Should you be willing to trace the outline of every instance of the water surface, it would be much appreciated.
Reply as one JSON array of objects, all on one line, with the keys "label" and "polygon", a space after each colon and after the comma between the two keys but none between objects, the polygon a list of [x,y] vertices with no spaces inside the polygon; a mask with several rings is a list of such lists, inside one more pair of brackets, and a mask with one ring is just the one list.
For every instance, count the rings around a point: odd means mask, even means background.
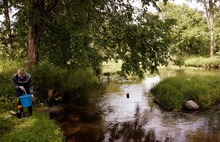
[{"label": "water surface", "polygon": [[[66,106],[64,115],[57,116],[56,119],[64,131],[66,136],[66,141],[87,142],[165,142],[220,142],[220,111],[209,110],[205,111],[183,112],[170,112],[161,110],[159,107],[152,102],[149,90],[161,80],[160,79],[185,73],[183,72],[164,72],[159,75],[152,77],[146,77],[142,82],[116,83],[111,82],[106,89],[92,90],[83,93],[85,93],[83,100],[85,100],[85,95],[88,101],[77,104],[70,104]],[[126,95],[129,94],[129,99]]]}]

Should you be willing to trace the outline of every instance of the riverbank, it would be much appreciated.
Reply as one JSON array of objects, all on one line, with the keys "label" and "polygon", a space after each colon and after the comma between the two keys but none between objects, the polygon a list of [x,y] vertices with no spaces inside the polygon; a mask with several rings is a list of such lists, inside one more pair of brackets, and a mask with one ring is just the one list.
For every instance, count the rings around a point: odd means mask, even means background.
[{"label": "riverbank", "polygon": [[[81,70],[73,70],[65,68],[60,67],[50,63],[39,63],[38,67],[33,70],[27,70],[27,72],[31,74],[33,80],[35,101],[34,107],[34,113],[32,117],[27,117],[19,119],[10,113],[10,110],[17,110],[17,99],[16,92],[14,88],[11,83],[12,82],[11,77],[20,67],[26,67],[24,62],[18,61],[19,60],[0,59],[0,91],[1,89],[0,96],[0,141],[7,142],[17,141],[20,142],[40,141],[63,142],[64,140],[64,136],[63,132],[54,120],[50,119],[49,115],[42,112],[37,109],[40,104],[46,104],[53,103],[56,97],[61,99],[66,97],[65,94],[77,95],[78,94],[72,93],[76,90],[92,87],[98,85],[98,79],[90,68]],[[48,89],[57,89],[56,91],[59,97],[53,95],[51,100],[48,95]]]},{"label": "riverbank", "polygon": [[58,125],[54,121],[50,119],[48,114],[38,111],[40,110],[35,110],[33,116],[29,117],[26,116],[26,117],[19,119],[8,111],[2,112],[0,114],[0,141],[5,142],[14,142],[12,141],[21,142],[28,142],[32,141],[35,142],[39,141],[46,142],[44,141],[63,142],[64,140],[64,136],[63,132]]},{"label": "riverbank", "polygon": [[[218,142],[219,138],[219,118],[220,112],[211,110],[203,111],[183,111],[177,112],[160,110],[162,109],[150,100],[152,99],[148,92],[148,91],[153,85],[159,81],[157,77],[147,77],[142,81],[120,82],[111,82],[107,84],[105,89],[102,88],[98,88],[94,90],[88,90],[80,95],[86,95],[87,101],[84,101],[79,104],[70,103],[69,105],[65,106],[65,115],[57,115],[53,117],[60,125],[65,134],[66,141],[98,142],[121,141],[125,142],[130,141],[148,141],[150,142],[155,141],[162,142],[166,141],[175,142],[180,142],[199,141],[203,142],[207,141]],[[129,93],[129,97],[127,97],[127,93]]]},{"label": "riverbank", "polygon": [[198,104],[200,110],[208,109],[220,104],[220,76],[218,75],[198,75],[193,74],[195,75],[185,75],[170,77],[165,79],[160,82],[150,90],[153,97],[154,101],[158,104],[163,108],[167,110],[176,111],[180,111],[184,109],[185,109],[185,104],[188,100],[192,100]]},{"label": "riverbank", "polygon": [[194,67],[208,69],[220,69],[220,57],[218,56],[217,56],[213,58],[207,57],[208,58],[204,57],[195,57],[187,58],[184,62],[184,66],[189,67]]},{"label": "riverbank", "polygon": [[[64,141],[64,136],[62,131],[59,127],[54,121],[49,118],[49,116],[41,112],[36,112],[33,117],[29,118],[18,119],[10,115],[9,111],[12,107],[11,108],[11,103],[17,101],[12,101],[12,99],[15,99],[14,94],[14,89],[13,91],[10,85],[11,81],[11,74],[17,69],[18,65],[17,64],[12,69],[12,66],[5,67],[0,68],[1,73],[0,77],[3,82],[1,82],[1,91],[0,100],[1,109],[4,109],[4,111],[0,111],[0,141],[12,141],[11,137],[12,138],[18,141],[45,141],[47,139],[51,141],[60,142]],[[86,84],[92,84],[98,81],[93,78],[91,79],[91,76],[85,76],[84,79],[91,81],[88,83],[84,83],[87,82],[79,78],[76,80],[75,76],[70,77],[68,70],[60,70],[58,73],[58,69],[51,65],[48,66],[44,65],[40,69],[33,73],[33,77],[36,77],[35,84],[43,84],[45,88],[42,88],[46,91],[49,86],[59,79],[54,77],[54,76],[62,78],[61,85],[66,87],[69,89],[72,89],[74,82],[81,82],[74,86],[89,86]],[[118,73],[122,70],[118,69],[121,65],[121,63],[117,63],[119,64],[113,68],[114,64],[109,66],[109,64],[104,67],[103,72],[107,73],[111,72],[111,74]],[[80,74],[76,74],[78,78],[81,74],[85,75],[84,71]],[[171,100],[176,99],[177,95],[170,98]],[[66,77],[67,77],[70,82],[66,82]],[[45,86],[45,81],[47,81],[48,86]],[[41,96],[40,94],[35,94],[40,98]],[[167,102],[169,102],[169,96],[167,97]],[[197,84],[200,82],[202,82],[199,81],[194,83]],[[42,95],[46,95],[45,91]],[[67,86],[65,86],[65,83],[68,83]],[[62,76],[63,73],[66,76]],[[95,80],[92,83],[91,80]],[[193,88],[191,85],[189,88]],[[5,63],[1,65],[6,65]],[[190,94],[193,95],[193,93]],[[174,103],[175,105],[175,100]]]}]

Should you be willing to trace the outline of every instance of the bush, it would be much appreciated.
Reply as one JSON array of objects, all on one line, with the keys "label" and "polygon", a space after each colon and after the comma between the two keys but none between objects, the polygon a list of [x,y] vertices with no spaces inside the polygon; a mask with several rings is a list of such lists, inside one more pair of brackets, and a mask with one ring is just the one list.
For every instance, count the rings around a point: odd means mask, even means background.
[{"label": "bush", "polygon": [[17,60],[12,61],[12,60],[7,59],[3,58],[1,58],[0,63],[0,81],[1,79],[0,86],[0,100],[1,112],[5,110],[6,109],[10,109],[12,105],[12,103],[16,101],[16,93],[14,87],[12,85],[12,76],[17,70],[19,68],[23,65],[23,63]]},{"label": "bush", "polygon": [[[32,75],[36,100],[36,102],[41,101],[45,102],[47,101],[48,93],[48,89],[56,89],[61,95],[65,94],[69,94],[74,95],[74,91],[85,88],[92,87],[95,85],[98,85],[98,79],[94,74],[92,69],[90,68],[83,69],[79,70],[77,70],[62,68],[51,63],[43,62],[41,62],[35,69],[26,71]],[[6,59],[2,59],[0,62],[0,81],[1,79],[0,86],[0,98],[4,103],[0,102],[1,105],[4,105],[3,108],[6,109],[8,103],[11,103],[11,100],[15,100],[16,98],[16,93],[14,88],[12,85],[12,76],[15,72],[16,74],[17,69],[21,67],[25,67],[23,63],[18,60],[10,61],[12,60]]]},{"label": "bush", "polygon": [[37,97],[41,100],[46,100],[47,98],[48,89],[56,89],[59,93],[64,94],[69,94],[73,95],[74,91],[85,88],[95,86],[93,85],[98,85],[98,80],[96,76],[94,75],[93,70],[89,68],[82,70],[76,70],[61,68],[53,64],[43,63],[41,63],[36,69],[31,71],[31,72],[33,79],[35,91],[38,96]]}]

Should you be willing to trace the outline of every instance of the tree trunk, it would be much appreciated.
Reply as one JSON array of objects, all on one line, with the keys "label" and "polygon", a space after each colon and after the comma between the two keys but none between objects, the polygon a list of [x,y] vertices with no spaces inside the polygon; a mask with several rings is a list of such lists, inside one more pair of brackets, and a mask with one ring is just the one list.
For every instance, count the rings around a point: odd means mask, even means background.
[{"label": "tree trunk", "polygon": [[28,50],[27,61],[29,69],[33,69],[33,67],[35,67],[38,63],[38,54],[39,38],[39,25],[35,24],[36,25],[31,25],[29,26],[28,37]]},{"label": "tree trunk", "polygon": [[211,26],[210,35],[210,57],[213,58],[214,56],[214,44],[215,46],[214,33],[213,26]]},{"label": "tree trunk", "polygon": [[5,18],[4,23],[5,30],[4,31],[4,37],[6,42],[6,46],[10,55],[11,52],[11,45],[12,47],[11,33],[10,21],[9,12],[9,4],[8,0],[3,0],[4,18]]},{"label": "tree trunk", "polygon": [[205,10],[206,19],[209,31],[210,37],[210,57],[213,58],[214,56],[215,41],[214,36],[215,31],[214,30],[214,17],[216,9],[216,6],[217,0],[212,1],[208,0],[203,0],[203,3]]},{"label": "tree trunk", "polygon": [[[55,6],[58,1],[59,0],[48,0],[50,1],[40,0],[30,1],[28,0],[30,8],[29,6],[31,16],[30,14],[30,17],[32,18],[29,19],[30,23],[28,31],[28,47],[27,64],[29,69],[33,69],[34,67],[38,65],[39,58],[38,57],[39,38],[43,30],[45,22],[44,19],[51,11]],[[36,19],[31,19],[34,18]]]},{"label": "tree trunk", "polygon": [[214,20],[213,22],[214,13],[213,8],[212,10],[208,10],[210,11],[208,15],[207,13],[207,19],[206,17],[207,21],[209,30],[210,38],[210,57],[213,58],[214,56],[214,47],[215,43],[214,36]]}]

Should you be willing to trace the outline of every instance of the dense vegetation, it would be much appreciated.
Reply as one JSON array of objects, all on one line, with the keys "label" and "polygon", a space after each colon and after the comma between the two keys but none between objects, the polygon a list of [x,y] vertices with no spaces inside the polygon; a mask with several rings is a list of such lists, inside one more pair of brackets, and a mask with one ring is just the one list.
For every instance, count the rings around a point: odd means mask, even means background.
[{"label": "dense vegetation", "polygon": [[[219,50],[219,16],[217,2],[197,1],[206,6],[206,13],[198,10],[192,9],[187,5],[178,6],[171,3],[157,5],[159,0],[141,0],[142,7],[138,8],[134,8],[131,1],[115,0],[90,0],[86,1],[78,0],[4,0],[0,2],[0,13],[4,18],[1,24],[0,33],[0,91],[1,118],[0,125],[0,134],[3,140],[13,138],[20,140],[19,136],[20,128],[14,132],[10,127],[15,124],[16,119],[6,120],[7,112],[15,107],[17,102],[14,90],[11,85],[11,76],[20,67],[25,67],[32,76],[34,81],[36,103],[48,103],[48,95],[47,93],[49,89],[56,89],[60,95],[76,95],[74,92],[85,88],[97,86],[99,82],[98,76],[106,71],[102,71],[102,63],[111,60],[119,62],[121,69],[117,72],[124,75],[132,74],[141,77],[148,71],[152,73],[158,71],[158,67],[162,65],[166,65],[171,62],[178,65],[194,66],[199,67],[214,67],[219,66],[218,59],[216,56]],[[173,93],[164,98],[160,96],[161,92],[154,91],[156,96],[155,99],[168,109],[181,109],[183,101],[190,98],[200,102],[203,108],[210,107],[215,101],[212,99],[218,99],[218,93],[213,97],[207,95],[207,101],[204,96],[208,91],[203,89],[198,92],[196,84],[195,89],[188,93],[190,87],[187,85],[185,91],[180,92],[174,88]],[[61,142],[63,138],[61,133],[53,124],[48,117],[39,113],[28,121],[34,126],[42,120],[42,124],[37,127],[31,127],[33,133],[22,133],[22,137],[28,140],[37,138],[31,137],[40,133],[40,138],[47,138],[54,142],[58,136]],[[51,140],[51,132],[46,130],[47,137],[41,133],[41,129],[44,129],[43,125],[47,126],[56,132]],[[185,61],[190,55],[208,57],[210,53],[211,59],[197,58],[196,62],[193,62],[194,59]],[[157,13],[149,13],[147,5],[151,4],[161,12]],[[182,78],[173,79],[179,84],[183,86],[189,82],[181,81]],[[218,83],[213,77],[212,80],[206,79],[207,84],[209,88],[213,81]],[[163,94],[172,87],[172,83],[167,87],[162,87]],[[26,132],[31,128],[29,126],[22,129]],[[18,127],[22,127],[22,120],[18,122]],[[14,16],[13,21],[10,17],[10,14]],[[215,88],[210,90],[218,92]],[[211,14],[211,17],[203,17]],[[204,20],[208,18],[212,21]],[[203,95],[199,95],[202,90]],[[195,80],[200,81],[197,77]],[[166,2],[169,0],[162,0]]]},{"label": "dense vegetation", "polygon": [[200,107],[200,109],[206,109],[212,107],[220,102],[220,88],[218,87],[220,84],[220,76],[212,75],[203,76],[195,75],[189,76],[191,75],[183,75],[181,76],[175,77],[171,77],[163,80],[153,88],[152,87],[151,92],[153,95],[154,100],[160,105],[167,110],[170,110],[179,111],[184,109],[186,101],[191,100],[192,100],[197,103]]},{"label": "dense vegetation", "polygon": [[90,69],[81,70],[77,70],[61,68],[55,65],[51,64],[40,63],[37,69],[32,71],[28,70],[28,72],[32,75],[34,82],[35,94],[34,113],[33,117],[29,118],[18,119],[9,113],[12,109],[16,111],[17,107],[17,98],[15,90],[12,85],[11,79],[13,73],[15,73],[18,68],[23,65],[21,61],[17,60],[0,60],[0,76],[1,80],[0,87],[1,92],[0,95],[0,137],[1,135],[0,141],[37,141],[53,141],[60,142],[64,140],[64,136],[62,132],[59,128],[57,124],[50,120],[49,115],[41,111],[42,105],[41,107],[40,103],[49,104],[48,89],[56,88],[59,93],[59,95],[66,94],[72,95],[73,98],[75,94],[74,91],[90,87],[94,87],[98,85],[98,79],[93,73]]},{"label": "dense vegetation", "polygon": [[[65,0],[61,1],[55,0],[50,0],[46,1],[42,0],[37,1],[33,0],[29,1],[26,0],[14,1],[7,1],[2,2],[2,13],[8,13],[5,7],[13,7],[17,9],[15,22],[10,23],[14,25],[10,27],[3,25],[2,38],[10,36],[11,43],[2,43],[2,54],[11,58],[23,58],[27,57],[27,64],[30,69],[38,65],[39,61],[47,61],[63,68],[79,69],[83,69],[88,67],[92,68],[94,72],[99,72],[99,68],[102,62],[111,59],[123,61],[122,70],[126,73],[142,76],[146,70],[155,71],[158,65],[167,63],[169,45],[172,39],[170,36],[170,29],[173,24],[173,19],[162,20],[159,16],[149,13],[146,7],[137,9],[132,6],[131,2],[126,2],[119,0],[115,2],[110,0],[103,1],[91,0],[84,2],[80,0]],[[157,6],[156,1],[152,0],[142,0],[143,6],[152,3]],[[12,22],[4,19],[6,23]]]}]

